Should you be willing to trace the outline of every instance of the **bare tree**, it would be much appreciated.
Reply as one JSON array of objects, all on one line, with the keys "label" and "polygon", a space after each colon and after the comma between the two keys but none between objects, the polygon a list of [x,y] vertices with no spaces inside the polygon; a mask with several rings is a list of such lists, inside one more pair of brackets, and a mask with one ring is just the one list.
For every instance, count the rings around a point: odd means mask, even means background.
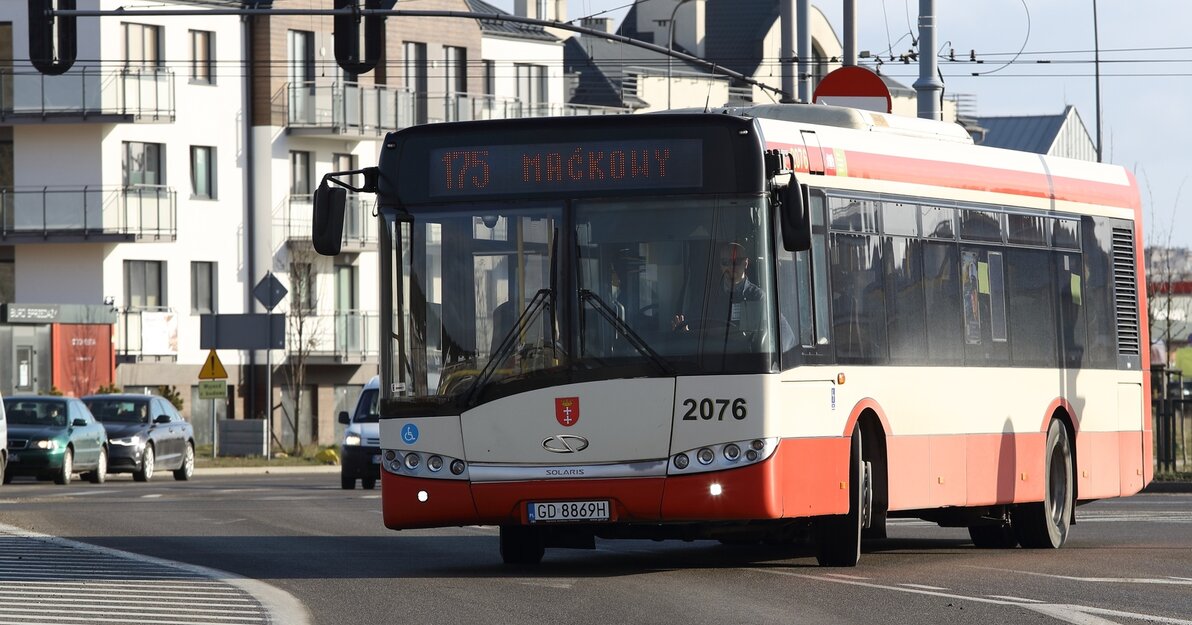
[{"label": "bare tree", "polygon": [[[1146,268],[1147,322],[1152,342],[1159,340],[1163,347],[1163,352],[1169,359],[1179,338],[1172,335],[1173,320],[1183,317],[1187,320],[1191,306],[1189,301],[1176,298],[1176,284],[1191,279],[1181,259],[1187,259],[1188,250],[1178,250],[1172,245],[1175,216],[1187,177],[1179,185],[1174,202],[1165,224],[1160,225],[1149,183],[1143,171],[1142,176],[1151,208],[1151,227],[1146,234],[1145,257]],[[1162,367],[1167,368],[1169,362],[1162,362]]]},{"label": "bare tree", "polygon": [[284,401],[273,408],[280,408],[283,426],[288,426],[293,435],[292,445],[288,449],[281,438],[273,434],[276,444],[292,455],[301,455],[307,441],[303,440],[301,429],[308,361],[319,346],[323,338],[322,318],[318,315],[318,265],[325,261],[315,251],[309,241],[291,240],[285,251],[283,266],[290,278],[289,304],[286,319],[287,334],[285,363],[281,368],[284,374],[283,388],[291,399],[291,405],[287,407]]}]

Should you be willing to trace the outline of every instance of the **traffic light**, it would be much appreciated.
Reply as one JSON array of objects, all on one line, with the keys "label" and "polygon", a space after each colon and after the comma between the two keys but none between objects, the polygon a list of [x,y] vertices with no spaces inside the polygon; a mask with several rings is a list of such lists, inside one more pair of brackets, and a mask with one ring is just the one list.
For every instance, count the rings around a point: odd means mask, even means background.
[{"label": "traffic light", "polygon": [[[351,15],[335,15],[334,20],[334,44],[336,60],[340,67],[350,74],[361,74],[372,70],[379,61],[384,47],[384,16],[364,16],[364,55],[360,54],[360,25],[361,17],[358,13]],[[390,8],[395,3],[385,0],[364,0],[365,9],[381,9],[383,4],[388,4]],[[354,8],[359,8],[359,0],[335,0],[334,9]]]},{"label": "traffic light", "polygon": [[52,9],[67,10],[76,10],[76,0],[28,0],[29,46],[30,60],[34,67],[44,74],[57,75],[67,72],[76,60],[77,52],[77,35],[76,18],[72,16],[61,16],[54,18],[46,13]]}]

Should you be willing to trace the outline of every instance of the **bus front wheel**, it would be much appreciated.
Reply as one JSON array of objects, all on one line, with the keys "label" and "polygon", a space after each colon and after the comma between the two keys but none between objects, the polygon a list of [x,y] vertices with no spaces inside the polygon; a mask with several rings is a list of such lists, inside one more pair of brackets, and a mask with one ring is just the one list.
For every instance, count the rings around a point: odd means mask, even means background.
[{"label": "bus front wheel", "polygon": [[535,528],[518,525],[502,525],[500,529],[500,552],[503,562],[507,564],[539,564],[544,556],[544,545],[540,532]]},{"label": "bus front wheel", "polygon": [[1068,534],[1074,502],[1074,473],[1071,440],[1066,426],[1059,419],[1053,419],[1048,427],[1044,471],[1044,501],[1019,505],[1012,512],[1012,525],[1019,542],[1025,548],[1058,548],[1064,544]]},{"label": "bus front wheel", "polygon": [[861,433],[859,428],[853,431],[851,439],[849,473],[849,510],[846,514],[818,518],[815,524],[817,548],[817,561],[821,566],[842,567],[852,567],[857,565],[860,557],[861,534],[865,524],[866,511],[870,510],[872,499],[872,489],[868,478],[871,470],[863,459]]}]

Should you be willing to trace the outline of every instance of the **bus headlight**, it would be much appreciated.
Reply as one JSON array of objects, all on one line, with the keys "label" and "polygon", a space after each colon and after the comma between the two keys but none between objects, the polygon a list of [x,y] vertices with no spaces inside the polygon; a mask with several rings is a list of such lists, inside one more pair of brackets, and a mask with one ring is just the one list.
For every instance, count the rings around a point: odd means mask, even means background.
[{"label": "bus headlight", "polygon": [[[681,475],[731,469],[761,462],[772,456],[777,447],[779,438],[765,438],[763,439],[749,439],[709,445],[684,451],[674,454],[668,468],[668,475]],[[691,455],[695,455],[696,463],[690,461]]]},{"label": "bus headlight", "polygon": [[[381,466],[385,472],[404,477],[443,479],[468,479],[467,464],[464,460],[439,453],[430,453],[396,449],[383,449]],[[444,472],[444,468],[450,469]]]},{"label": "bus headlight", "polygon": [[432,455],[427,461],[427,468],[432,472],[437,472],[441,470],[444,463],[442,457],[437,455]]}]

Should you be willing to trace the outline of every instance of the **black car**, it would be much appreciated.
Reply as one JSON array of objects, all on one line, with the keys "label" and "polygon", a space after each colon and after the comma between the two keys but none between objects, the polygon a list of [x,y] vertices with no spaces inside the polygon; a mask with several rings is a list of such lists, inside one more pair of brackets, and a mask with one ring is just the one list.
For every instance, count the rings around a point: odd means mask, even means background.
[{"label": "black car", "polygon": [[52,479],[59,484],[69,484],[75,472],[83,471],[83,477],[94,483],[102,483],[106,478],[108,462],[107,438],[104,426],[96,421],[83,403],[75,398],[55,396],[34,396],[18,395],[5,398],[3,402],[8,422],[7,432],[8,460],[7,471],[3,472],[3,481],[8,484],[15,475],[31,475],[43,479]]},{"label": "black car", "polygon": [[109,472],[131,472],[136,481],[148,481],[158,469],[172,470],[176,480],[188,480],[193,475],[195,454],[193,426],[165,399],[159,396],[131,394],[105,394],[85,396],[82,400],[107,430],[109,451],[108,468]]}]

